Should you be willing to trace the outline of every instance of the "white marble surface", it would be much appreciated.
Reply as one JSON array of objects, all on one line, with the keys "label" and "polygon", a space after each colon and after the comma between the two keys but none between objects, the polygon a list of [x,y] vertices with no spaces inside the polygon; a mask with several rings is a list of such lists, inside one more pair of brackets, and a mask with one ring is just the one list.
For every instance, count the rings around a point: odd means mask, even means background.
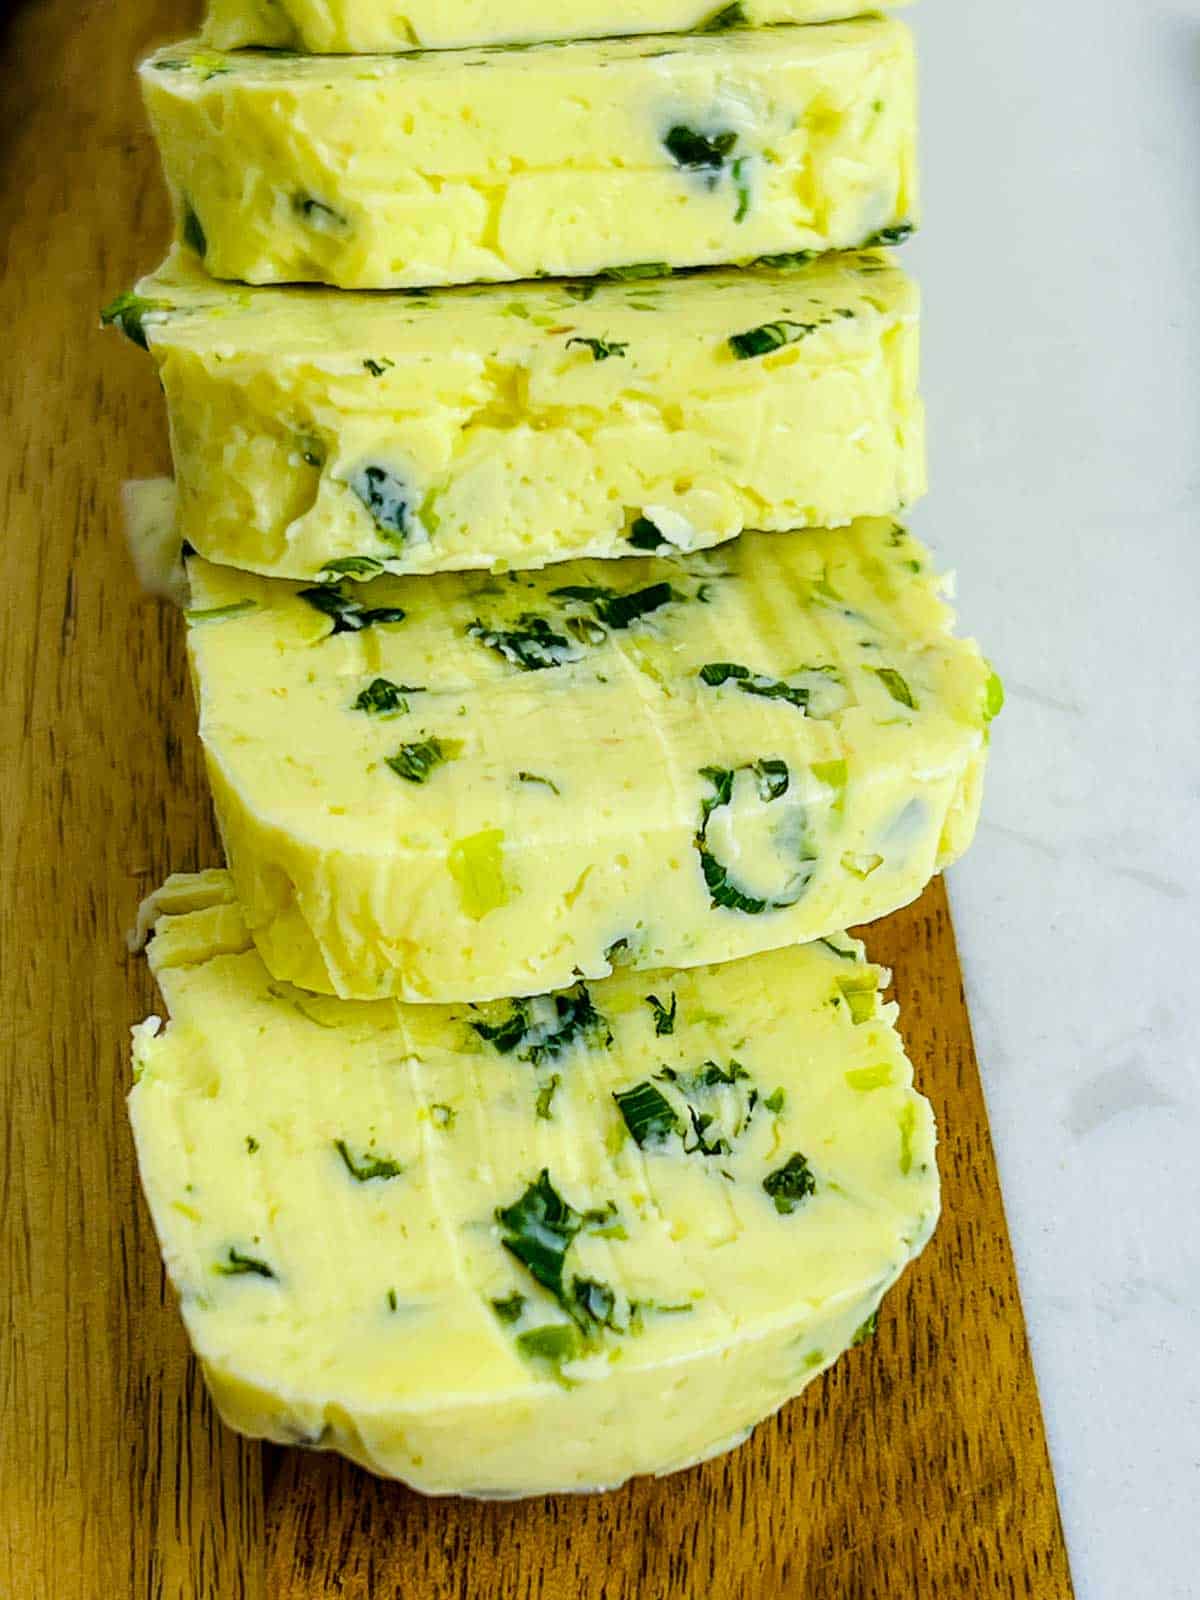
[{"label": "white marble surface", "polygon": [[997,729],[985,820],[974,852],[950,876],[958,931],[1079,1600],[1195,1600],[1200,1594],[1200,1069],[1195,988],[1200,978],[1200,103],[1200,3],[1123,0],[927,0],[914,16],[923,54],[925,226],[907,256],[924,283],[933,489],[913,523],[957,572],[960,614],[1005,675],[1010,701]]}]

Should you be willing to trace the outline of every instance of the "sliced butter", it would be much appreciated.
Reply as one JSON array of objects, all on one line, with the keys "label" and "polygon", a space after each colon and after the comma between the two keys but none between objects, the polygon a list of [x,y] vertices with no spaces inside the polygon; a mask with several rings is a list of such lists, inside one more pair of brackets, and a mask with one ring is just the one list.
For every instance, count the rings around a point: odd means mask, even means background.
[{"label": "sliced butter", "polygon": [[158,52],[141,68],[145,98],[176,206],[179,232],[216,276],[255,283],[311,281],[352,288],[416,286],[583,274],[648,262],[680,267],[726,263],[778,252],[854,247],[915,220],[913,51],[909,33],[896,21],[865,19],[823,26],[399,56],[304,57],[257,52],[222,54],[187,43]]},{"label": "sliced butter", "polygon": [[215,283],[182,251],[108,313],[151,350],[166,394],[180,497],[179,534],[208,559],[274,575],[311,579],[345,558],[368,557],[365,569],[404,572],[533,567],[574,556],[612,557],[664,543],[687,549],[709,546],[751,527],[773,529],[842,525],[859,515],[892,515],[924,490],[923,421],[917,390],[917,294],[911,282],[880,252],[827,257],[797,268],[720,271],[631,283],[543,284],[380,296],[326,290],[248,289]]},{"label": "sliced butter", "polygon": [[270,978],[226,892],[210,882],[211,904],[159,917],[149,953],[172,1019],[135,1028],[132,1116],[143,1186],[191,1340],[224,1419],[251,1435],[334,1450],[427,1492],[506,1496],[612,1486],[635,1474],[670,1472],[734,1445],[843,1352],[932,1230],[939,1209],[933,1122],[877,989],[887,978],[846,938],[689,973],[622,974],[524,1007],[436,1008],[319,999]]},{"label": "sliced butter", "polygon": [[463,1000],[542,992],[626,963],[641,968],[694,966],[810,939],[895,910],[967,846],[975,824],[996,681],[973,643],[956,640],[926,551],[890,520],[792,538],[750,533],[712,553],[580,563],[499,578],[452,574],[305,586],[192,560],[189,647],[208,768],[227,854],[257,947],[275,976],[346,997]]}]

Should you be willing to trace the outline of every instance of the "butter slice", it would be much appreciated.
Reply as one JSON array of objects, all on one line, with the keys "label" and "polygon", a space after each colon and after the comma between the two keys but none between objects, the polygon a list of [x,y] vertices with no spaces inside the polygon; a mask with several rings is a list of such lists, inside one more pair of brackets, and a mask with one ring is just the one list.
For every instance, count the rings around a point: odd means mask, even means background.
[{"label": "butter slice", "polygon": [[864,8],[854,0],[734,0],[733,4],[715,4],[713,0],[545,0],[511,0],[501,8],[481,0],[409,0],[402,14],[380,0],[275,0],[210,0],[204,31],[205,42],[219,49],[265,46],[324,54],[392,52],[543,42],[568,37],[573,39],[722,30],[736,26],[823,22],[855,16]]},{"label": "butter slice", "polygon": [[187,43],[155,53],[141,68],[144,93],[176,208],[180,237],[199,250],[214,275],[253,283],[311,281],[352,288],[418,286],[583,274],[648,262],[683,267],[741,261],[771,253],[851,247],[916,220],[912,38],[899,22],[862,19],[826,25],[399,56],[304,57],[251,52],[222,54]]},{"label": "butter slice", "polygon": [[[634,1474],[670,1472],[731,1447],[837,1358],[932,1231],[939,1206],[932,1110],[914,1088],[879,971],[846,938],[689,973],[621,974],[526,1007],[441,1008],[320,1000],[269,977],[227,893],[210,884],[212,904],[160,917],[149,955],[173,1020],[135,1028],[131,1113],[143,1186],[188,1332],[224,1420],[250,1435],[333,1450],[426,1492],[506,1497],[617,1485]],[[540,1234],[537,1276],[520,1252],[537,1208],[565,1207]]]},{"label": "butter slice", "polygon": [[167,395],[180,504],[179,534],[206,558],[263,573],[310,579],[344,558],[371,558],[356,570],[405,572],[532,567],[574,556],[613,557],[660,543],[690,549],[713,545],[750,526],[771,529],[842,525],[859,515],[892,515],[924,489],[923,416],[917,389],[917,293],[884,252],[825,257],[801,267],[711,272],[632,283],[546,284],[375,296],[327,290],[233,288],[213,281],[181,251],[161,271],[137,285],[133,333],[149,346]]},{"label": "butter slice", "polygon": [[307,587],[192,560],[189,647],[209,774],[230,865],[257,945],[275,976],[346,997],[447,1001],[535,993],[606,975],[616,963],[645,969],[699,965],[811,939],[895,910],[965,848],[973,832],[996,682],[974,643],[957,641],[926,551],[887,519],[791,538],[750,533],[716,551],[613,562],[580,562],[503,578],[448,574]]}]

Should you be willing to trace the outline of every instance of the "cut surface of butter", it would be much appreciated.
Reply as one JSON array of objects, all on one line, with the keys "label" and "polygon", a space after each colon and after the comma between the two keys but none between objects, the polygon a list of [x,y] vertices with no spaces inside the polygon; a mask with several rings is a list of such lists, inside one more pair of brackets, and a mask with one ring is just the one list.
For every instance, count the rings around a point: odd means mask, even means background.
[{"label": "cut surface of butter", "polygon": [[501,8],[485,0],[409,0],[402,13],[380,0],[286,0],[210,0],[204,31],[205,42],[221,50],[265,46],[323,54],[397,52],[662,33],[722,31],[732,27],[833,21],[855,16],[865,8],[854,0],[739,0],[719,6],[711,0],[617,0],[511,0]]},{"label": "cut surface of butter", "polygon": [[216,276],[256,283],[308,281],[353,288],[439,285],[593,273],[648,264],[688,267],[741,261],[772,253],[856,247],[915,221],[913,50],[910,35],[899,22],[870,18],[827,25],[400,56],[308,57],[256,52],[222,54],[186,43],[156,53],[140,69],[145,98],[175,204],[179,234]]},{"label": "cut surface of butter", "polygon": [[832,1362],[872,1320],[881,1297],[930,1236],[939,1207],[933,1124],[879,991],[888,978],[846,937],[709,969],[615,976],[520,1005],[445,1008],[321,999],[271,979],[252,945],[230,889],[210,873],[181,911],[160,916],[148,951],[172,1019],[135,1028],[131,1114],[144,1190],[189,1334],[223,1418],[250,1435],[332,1449],[427,1492],[509,1496],[613,1486],[636,1474],[671,1472],[732,1446]]},{"label": "cut surface of butter", "polygon": [[256,942],[275,976],[346,997],[466,1000],[535,993],[606,975],[614,964],[684,968],[806,940],[895,910],[966,847],[974,828],[996,681],[973,642],[956,640],[927,552],[891,520],[869,520],[798,538],[750,533],[714,551],[612,562],[577,562],[503,577],[451,574],[305,586],[190,560],[189,647],[210,780],[230,866]]},{"label": "cut surface of butter", "polygon": [[534,567],[574,556],[612,557],[662,545],[692,549],[713,545],[751,526],[775,530],[843,524],[860,515],[892,515],[924,491],[923,416],[917,389],[917,293],[884,251],[828,257],[794,268],[714,271],[633,283],[543,284],[372,295],[321,289],[243,288],[215,282],[183,251],[136,288],[134,333],[152,353],[167,397],[179,498],[179,535],[208,559],[279,576],[312,578],[343,560],[350,574]]}]

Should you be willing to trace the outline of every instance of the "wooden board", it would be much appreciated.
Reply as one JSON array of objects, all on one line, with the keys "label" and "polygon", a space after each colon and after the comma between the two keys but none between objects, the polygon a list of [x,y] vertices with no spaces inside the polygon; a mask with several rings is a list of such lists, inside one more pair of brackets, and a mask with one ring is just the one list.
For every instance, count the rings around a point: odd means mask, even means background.
[{"label": "wooden board", "polygon": [[190,23],[168,0],[44,0],[17,10],[0,43],[0,227],[4,256],[0,422],[3,521],[0,653],[2,892],[0,907],[0,1239],[0,1593],[8,1600],[384,1600],[568,1600],[759,1600],[977,1600],[994,1595],[1070,1600],[1071,1586],[944,891],[869,933],[874,957],[894,965],[908,1044],[941,1120],[946,1215],[931,1249],[887,1302],[879,1333],[733,1455],[669,1480],[638,1483],[612,1495],[505,1505],[429,1502],[332,1459],[247,1445],[215,1423],[187,1350],[138,1191],[124,1109],[128,1026],[156,1004],[143,963],[127,958],[123,938],[139,899],[167,873],[218,859],[194,736],[177,618],[137,597],[121,543],[117,505],[122,479],[167,468],[164,420],[150,364],[126,343],[96,331],[96,307],[156,261],[165,235],[165,204],[129,70],[137,54]]}]

